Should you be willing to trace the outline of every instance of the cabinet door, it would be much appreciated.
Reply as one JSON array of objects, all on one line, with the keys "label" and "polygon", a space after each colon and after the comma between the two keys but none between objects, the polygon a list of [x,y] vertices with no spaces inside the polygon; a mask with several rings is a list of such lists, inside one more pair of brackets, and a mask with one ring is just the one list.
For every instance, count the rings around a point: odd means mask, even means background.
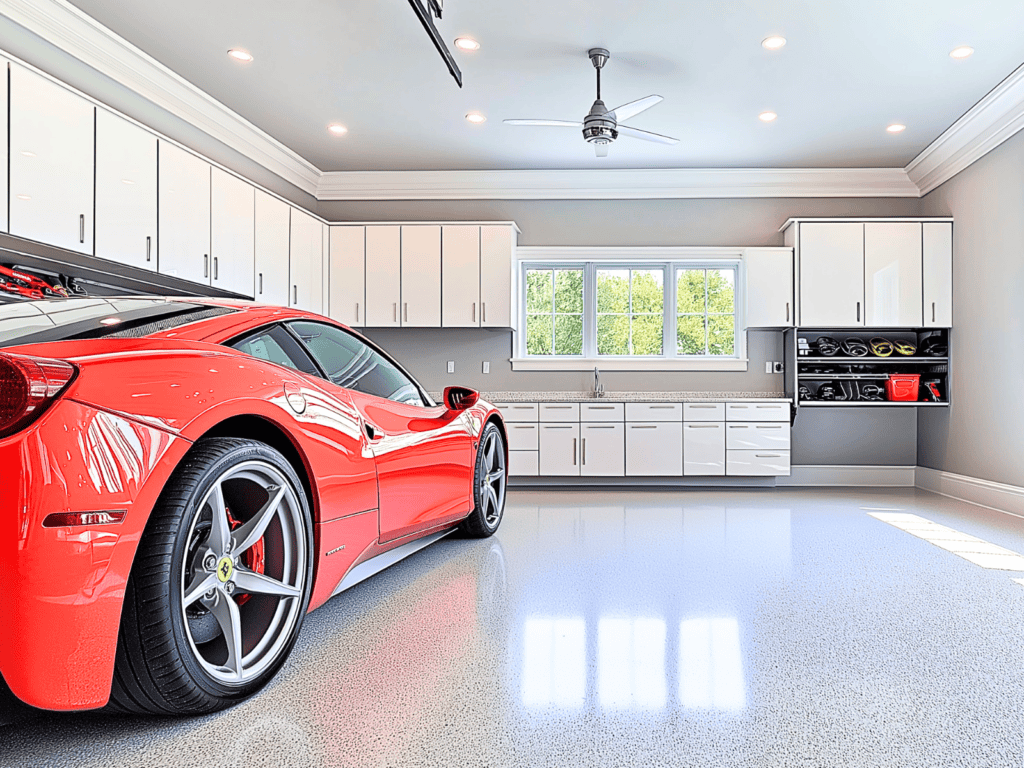
[{"label": "cabinet door", "polygon": [[923,282],[924,304],[924,327],[952,327],[953,321],[952,301],[953,297],[952,272],[952,223],[948,222],[927,223],[923,223]]},{"label": "cabinet door", "polygon": [[11,66],[10,83],[10,233],[77,252],[93,254],[93,231],[95,148],[95,108],[93,104],[39,75],[19,66]]},{"label": "cabinet door", "polygon": [[8,139],[8,88],[10,64],[8,60],[0,58],[0,231],[9,232],[8,212],[9,206],[9,180],[8,175],[10,146]]},{"label": "cabinet door", "polygon": [[401,323],[402,327],[428,327],[437,328],[441,326],[441,226],[403,226],[401,236],[401,300],[402,304]]},{"label": "cabinet door", "polygon": [[625,456],[624,423],[588,424],[581,424],[581,476],[609,476],[622,477],[625,473]]},{"label": "cabinet door", "polygon": [[684,476],[718,476],[725,475],[726,465],[726,442],[725,423],[685,423],[683,435]]},{"label": "cabinet door", "polygon": [[331,226],[329,230],[330,276],[330,287],[328,313],[332,319],[353,327],[363,326],[366,322],[365,307],[365,250],[366,228],[359,226]]},{"label": "cabinet door", "polygon": [[95,255],[127,265],[156,271],[158,262],[157,243],[157,139],[155,135],[132,123],[103,109],[98,109],[96,119],[96,192]]},{"label": "cabinet door", "polygon": [[322,232],[321,223],[309,215],[295,208],[291,208],[290,264],[290,285],[289,306],[295,307],[317,313],[322,312]]},{"label": "cabinet door", "polygon": [[210,191],[211,165],[196,156],[167,142],[160,141],[158,147],[159,171],[159,226],[160,250],[159,273],[210,285]]},{"label": "cabinet door", "polygon": [[918,222],[874,222],[864,224],[865,321],[868,327],[920,327],[922,320],[922,225]]},{"label": "cabinet door", "polygon": [[626,423],[626,476],[681,476],[683,471],[683,453],[682,422]]},{"label": "cabinet door", "polygon": [[287,307],[289,299],[290,219],[290,205],[260,190],[255,191],[255,299],[260,302]]},{"label": "cabinet door", "polygon": [[748,250],[744,255],[746,306],[746,328],[766,328],[789,327],[794,325],[793,285],[794,281],[792,249],[767,249]]},{"label": "cabinet door", "polygon": [[396,327],[400,325],[399,314],[399,306],[401,302],[402,270],[401,253],[401,226],[367,226],[365,240],[366,256],[365,260],[366,270],[366,325],[370,327]]},{"label": "cabinet door", "polygon": [[864,325],[864,225],[860,223],[799,223],[799,267],[800,325],[808,327],[851,327]]},{"label": "cabinet door", "polygon": [[249,296],[254,296],[255,246],[255,189],[248,183],[218,168],[213,168],[211,184],[211,231],[212,285],[221,289]]},{"label": "cabinet door", "polygon": [[481,327],[511,328],[515,325],[512,313],[512,272],[514,255],[516,247],[516,230],[510,225],[485,225],[480,227],[481,233],[480,242],[481,246],[480,277]]},{"label": "cabinet door", "polygon": [[479,226],[442,226],[442,327],[478,327],[480,323],[480,269],[481,259]]},{"label": "cabinet door", "polygon": [[539,471],[541,476],[576,476],[580,475],[579,456],[579,424],[541,424],[539,438]]}]

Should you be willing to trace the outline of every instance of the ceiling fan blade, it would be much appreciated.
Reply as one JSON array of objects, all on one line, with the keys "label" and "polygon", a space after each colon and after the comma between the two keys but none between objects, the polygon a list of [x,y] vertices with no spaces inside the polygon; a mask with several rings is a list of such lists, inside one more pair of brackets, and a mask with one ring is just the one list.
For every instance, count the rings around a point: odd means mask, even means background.
[{"label": "ceiling fan blade", "polygon": [[623,122],[654,106],[662,101],[663,97],[656,95],[650,95],[650,96],[627,103],[610,111],[608,114],[612,115],[617,122]]},{"label": "ceiling fan blade", "polygon": [[534,126],[571,127],[581,127],[582,123],[574,121],[535,119],[506,119],[502,122],[509,125]]},{"label": "ceiling fan blade", "polygon": [[595,151],[597,157],[608,157],[608,144],[595,144]]},{"label": "ceiling fan blade", "polygon": [[648,141],[670,145],[677,144],[679,140],[675,138],[637,129],[627,126],[618,125],[617,130],[619,134]]}]

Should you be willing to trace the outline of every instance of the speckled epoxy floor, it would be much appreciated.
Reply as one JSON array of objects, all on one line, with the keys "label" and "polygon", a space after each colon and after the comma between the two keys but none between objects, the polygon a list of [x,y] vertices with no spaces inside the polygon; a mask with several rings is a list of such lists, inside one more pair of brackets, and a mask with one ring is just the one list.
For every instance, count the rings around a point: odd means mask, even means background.
[{"label": "speckled epoxy floor", "polygon": [[1024,554],[1024,520],[910,489],[889,491],[843,490],[511,492],[503,528],[491,541],[444,540],[331,601],[308,618],[295,652],[280,677],[255,699],[219,715],[184,720],[24,713],[0,729],[0,766],[247,766],[781,766],[1020,766],[1024,761],[1024,587],[1011,580],[1024,574],[985,569],[868,515],[877,508],[907,511]]}]

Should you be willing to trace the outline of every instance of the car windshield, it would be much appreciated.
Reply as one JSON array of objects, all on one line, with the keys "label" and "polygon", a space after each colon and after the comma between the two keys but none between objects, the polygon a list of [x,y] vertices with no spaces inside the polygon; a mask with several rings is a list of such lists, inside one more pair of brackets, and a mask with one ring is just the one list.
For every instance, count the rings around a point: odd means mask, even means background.
[{"label": "car windshield", "polygon": [[0,305],[0,347],[80,339],[111,338],[137,338],[195,321],[236,311],[230,308],[213,306],[160,298],[103,298],[93,297],[44,300]]}]

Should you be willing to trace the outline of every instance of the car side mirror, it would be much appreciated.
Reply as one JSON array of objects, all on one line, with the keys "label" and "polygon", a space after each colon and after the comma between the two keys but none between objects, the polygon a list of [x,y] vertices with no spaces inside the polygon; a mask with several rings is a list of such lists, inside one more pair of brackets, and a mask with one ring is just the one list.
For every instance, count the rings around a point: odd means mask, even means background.
[{"label": "car side mirror", "polygon": [[478,402],[479,398],[479,393],[475,390],[466,387],[454,386],[449,386],[444,389],[443,396],[443,403],[449,411],[462,411],[470,408]]}]

